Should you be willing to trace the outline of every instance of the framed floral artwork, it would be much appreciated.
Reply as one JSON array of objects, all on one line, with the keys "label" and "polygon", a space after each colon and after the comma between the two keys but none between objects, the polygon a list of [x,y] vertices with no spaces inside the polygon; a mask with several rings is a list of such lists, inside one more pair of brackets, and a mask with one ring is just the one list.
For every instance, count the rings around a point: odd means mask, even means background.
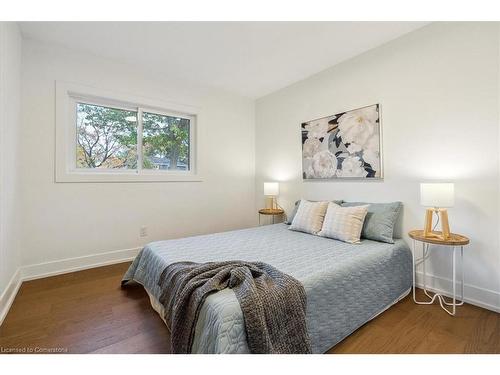
[{"label": "framed floral artwork", "polygon": [[303,179],[341,179],[348,178],[371,179],[382,178],[381,145],[381,129],[379,104],[372,105],[305,122],[301,124],[302,140],[302,155]]}]

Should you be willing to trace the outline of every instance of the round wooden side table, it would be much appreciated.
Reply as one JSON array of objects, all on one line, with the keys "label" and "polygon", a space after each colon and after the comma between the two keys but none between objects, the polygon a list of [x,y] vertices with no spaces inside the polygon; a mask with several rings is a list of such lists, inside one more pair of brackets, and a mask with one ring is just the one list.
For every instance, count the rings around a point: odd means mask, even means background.
[{"label": "round wooden side table", "polygon": [[278,216],[282,215],[284,214],[284,210],[279,208],[264,208],[259,210],[259,227],[261,224],[261,215],[265,215],[267,216],[271,215],[272,217],[272,224],[275,224],[275,217]]},{"label": "round wooden side table", "polygon": [[[464,291],[464,278],[463,255],[463,248],[470,242],[468,238],[462,235],[451,233],[449,238],[443,239],[441,232],[432,232],[432,236],[424,236],[424,230],[411,230],[408,234],[413,240],[413,299],[415,303],[428,305],[433,304],[436,299],[439,301],[441,307],[449,314],[454,316],[456,312],[456,307],[463,305]],[[430,256],[430,244],[452,247],[452,286],[453,292],[451,301],[447,301],[444,295],[436,292],[432,295],[428,291],[426,285],[426,269],[425,262]],[[422,263],[423,285],[424,294],[430,299],[427,301],[417,301],[415,293],[416,283],[416,273],[417,267]],[[461,262],[461,295],[459,304],[456,301],[456,251],[460,248]],[[416,258],[416,242],[422,242],[422,258]],[[451,305],[451,310],[446,307]]]}]

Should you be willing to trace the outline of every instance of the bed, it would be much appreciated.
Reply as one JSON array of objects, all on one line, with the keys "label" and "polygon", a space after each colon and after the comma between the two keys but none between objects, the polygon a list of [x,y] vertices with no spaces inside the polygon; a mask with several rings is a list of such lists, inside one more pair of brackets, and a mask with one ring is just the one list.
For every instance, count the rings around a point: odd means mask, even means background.
[{"label": "bed", "polygon": [[[229,260],[263,261],[294,277],[303,284],[307,297],[307,326],[313,353],[324,353],[365,323],[373,318],[408,294],[412,283],[412,263],[411,252],[403,240],[397,238],[394,244],[365,240],[358,244],[350,244],[309,234],[289,230],[287,224],[276,224],[247,229],[155,242],[144,247],[135,259],[123,278],[124,282],[136,282],[143,285],[150,297],[153,308],[163,317],[163,308],[158,301],[161,291],[157,284],[159,276],[166,266],[175,262],[188,260],[198,262]],[[242,312],[232,289],[226,289],[209,296],[201,308],[192,349],[192,353],[248,353]]]}]

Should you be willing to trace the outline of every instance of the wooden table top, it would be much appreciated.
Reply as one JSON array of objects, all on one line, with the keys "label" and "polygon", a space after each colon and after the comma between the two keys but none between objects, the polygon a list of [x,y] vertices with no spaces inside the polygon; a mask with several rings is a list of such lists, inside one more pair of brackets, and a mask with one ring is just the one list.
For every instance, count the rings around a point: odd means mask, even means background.
[{"label": "wooden table top", "polygon": [[[469,244],[470,240],[465,236],[459,234],[451,233],[449,238],[445,240],[441,238],[437,237],[424,237],[424,230],[411,230],[408,234],[411,238],[419,241],[434,244],[441,245],[456,246],[460,246]],[[442,236],[442,232],[436,231],[431,232],[437,236]]]},{"label": "wooden table top", "polygon": [[278,209],[264,208],[259,210],[259,214],[268,215],[279,215],[284,213],[284,210],[282,209]]}]

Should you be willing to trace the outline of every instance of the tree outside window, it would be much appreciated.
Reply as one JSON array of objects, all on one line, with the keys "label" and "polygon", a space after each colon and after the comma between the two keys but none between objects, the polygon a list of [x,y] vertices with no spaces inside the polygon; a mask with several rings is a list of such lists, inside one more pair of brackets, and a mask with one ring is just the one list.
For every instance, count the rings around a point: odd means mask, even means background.
[{"label": "tree outside window", "polygon": [[[138,169],[138,140],[138,111],[133,111],[77,102],[76,112],[77,139],[76,162],[77,168],[98,169]],[[143,162],[141,168],[147,169],[168,170],[190,170],[189,154],[190,148],[190,120],[186,118],[144,112],[142,116],[143,133],[142,138],[142,156]]]},{"label": "tree outside window", "polygon": [[189,130],[190,123],[189,119],[162,115],[144,112],[143,117],[143,168],[148,169],[189,170]]}]

